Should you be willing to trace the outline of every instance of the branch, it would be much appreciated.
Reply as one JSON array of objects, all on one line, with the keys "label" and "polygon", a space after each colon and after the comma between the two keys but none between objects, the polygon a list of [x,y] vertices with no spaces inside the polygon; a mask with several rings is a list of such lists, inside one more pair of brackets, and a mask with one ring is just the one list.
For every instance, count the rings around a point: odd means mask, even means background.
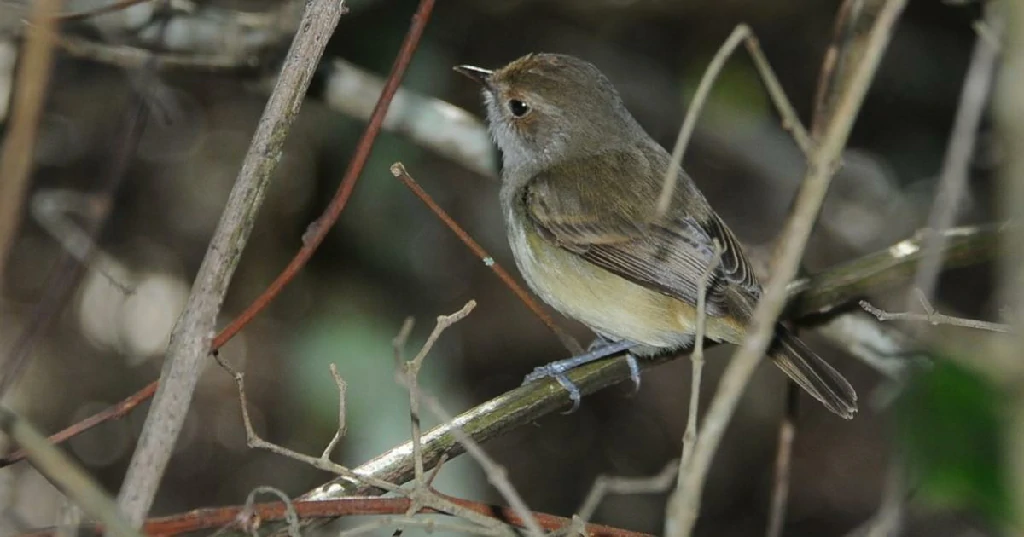
[{"label": "branch", "polygon": [[324,48],[344,10],[343,3],[336,0],[313,0],[308,5],[279,77],[277,87],[269,99],[237,179],[198,273],[187,304],[171,335],[160,384],[124,481],[119,500],[122,509],[132,523],[140,524],[149,510],[186,415],[203,363],[210,349],[210,340],[223,299],[248,237],[271,175],[281,155],[286,134],[297,113]]},{"label": "branch", "polygon": [[102,521],[112,534],[121,537],[142,537],[121,514],[118,507],[96,482],[65,454],[47,441],[31,424],[10,410],[0,407],[0,428],[26,451],[34,467],[59,489],[67,495],[86,512]]},{"label": "branch", "polygon": [[[23,46],[20,70],[15,82],[14,99],[10,124],[0,149],[0,282],[3,281],[5,259],[14,239],[20,219],[24,196],[29,182],[36,134],[50,76],[53,51],[53,43],[39,32],[28,37]],[[61,0],[39,0],[32,3],[30,24],[52,31],[56,25],[52,15],[59,12]]]},{"label": "branch", "polygon": [[782,235],[772,266],[771,277],[753,315],[747,335],[723,375],[693,452],[690,471],[686,475],[681,490],[669,507],[666,527],[668,536],[689,536],[696,522],[703,486],[714,454],[743,392],[756,367],[771,341],[776,323],[785,303],[787,286],[796,274],[803,252],[856,116],[899,15],[907,0],[891,0],[885,3],[870,35],[868,49],[861,58],[848,84],[840,91],[834,114],[809,162],[808,170],[797,198],[795,206]]},{"label": "branch", "polygon": [[[270,502],[259,504],[205,508],[167,516],[148,519],[142,529],[151,536],[167,537],[202,531],[228,528],[245,530],[261,523],[286,521],[289,506],[283,502]],[[406,513],[413,502],[407,498],[348,497],[334,500],[318,501],[292,501],[290,505],[301,522],[315,519],[330,519],[349,516],[382,515],[400,515]],[[525,522],[511,509],[448,496],[444,496],[449,502],[484,516],[523,528]],[[652,537],[647,534],[596,524],[588,524],[585,529],[591,537]],[[571,520],[547,514],[534,512],[533,516],[544,530],[553,531],[568,525]],[[42,530],[17,536],[20,537],[52,537],[57,533],[53,530]],[[105,527],[100,524],[84,524],[77,529],[99,534]],[[425,507],[418,513],[429,514],[445,514]]]},{"label": "branch", "polygon": [[[972,59],[964,82],[957,113],[945,157],[937,193],[928,220],[928,229],[942,231],[954,224],[968,178],[969,167],[976,143],[976,137],[990,92],[1002,34],[1002,22],[991,5],[985,5],[985,24],[990,33],[978,33]],[[940,268],[940,253],[944,234],[934,233],[926,237],[924,259],[916,276],[913,288],[921,291],[927,301],[932,296]],[[908,296],[909,303],[914,301]]]}]

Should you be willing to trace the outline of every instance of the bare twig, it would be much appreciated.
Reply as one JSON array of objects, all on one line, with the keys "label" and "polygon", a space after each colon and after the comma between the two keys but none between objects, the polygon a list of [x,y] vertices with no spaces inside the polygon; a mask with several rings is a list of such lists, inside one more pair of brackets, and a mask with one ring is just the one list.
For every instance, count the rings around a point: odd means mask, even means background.
[{"label": "bare twig", "polygon": [[[11,120],[0,150],[0,282],[3,281],[5,261],[14,239],[21,215],[24,196],[29,183],[35,140],[50,77],[53,48],[53,42],[38,35],[32,35],[24,43],[20,71],[16,78]],[[61,0],[39,0],[31,3],[30,23],[52,32],[56,25],[52,16],[60,11]]]},{"label": "bare twig", "polygon": [[687,423],[682,441],[682,455],[678,473],[678,482],[682,483],[682,477],[687,468],[697,434],[697,427],[702,371],[704,363],[704,340],[707,316],[706,307],[707,292],[713,280],[713,276],[719,265],[722,251],[722,244],[714,238],[712,258],[701,277],[701,286],[698,294],[697,307],[697,316],[695,326],[694,347],[691,357],[692,367],[690,396]]},{"label": "bare twig", "polygon": [[[972,59],[963,86],[958,109],[945,157],[936,196],[928,220],[928,228],[932,231],[943,231],[954,224],[968,178],[969,167],[976,143],[976,137],[990,92],[1002,33],[1002,20],[996,16],[993,6],[985,4],[985,25],[991,34],[978,34]],[[914,288],[919,289],[928,300],[932,297],[941,264],[941,249],[945,235],[938,233],[930,233],[925,237],[924,256],[915,279]],[[907,310],[912,311],[917,300],[912,296],[907,296]]]},{"label": "bare twig", "polygon": [[[414,451],[417,455],[414,462],[415,475],[418,482],[422,482],[423,470],[418,423],[418,411],[420,403],[425,403],[431,411],[444,421],[451,422],[452,418],[441,406],[435,398],[426,395],[419,388],[415,379],[424,360],[442,333],[452,325],[466,317],[477,304],[472,300],[453,315],[439,316],[435,327],[414,359],[404,364],[404,375],[399,376],[410,393],[411,407],[415,413],[413,421],[414,436],[413,441]],[[535,537],[540,537],[545,533],[508,479],[505,470],[490,458],[482,448],[457,426],[451,430],[458,440],[483,469],[488,480],[525,522],[526,530]]]},{"label": "bare twig", "polygon": [[577,512],[578,517],[584,522],[588,521],[592,518],[603,499],[609,494],[630,495],[660,493],[669,490],[675,482],[680,466],[678,460],[673,460],[657,475],[646,477],[599,476],[588,493],[582,505]]},{"label": "bare twig", "polygon": [[60,450],[51,444],[27,421],[8,409],[0,407],[0,429],[22,447],[35,468],[59,489],[63,491],[88,514],[97,518],[102,522],[111,534],[121,537],[142,537],[122,515],[114,502],[93,479]]},{"label": "bare twig", "polygon": [[[925,314],[901,312],[894,313],[883,310],[872,305],[867,300],[863,300],[859,303],[862,308],[880,321],[907,321],[928,323],[933,326],[946,325],[976,329],[1002,333],[1010,333],[1013,329],[1009,325],[987,321],[963,318],[940,314],[925,300],[921,301]],[[917,297],[923,299],[923,295]]]},{"label": "bare twig", "polygon": [[409,391],[410,415],[414,464],[414,491],[409,495],[412,501],[405,515],[409,517],[426,507],[430,507],[465,519],[482,527],[491,535],[512,535],[511,531],[505,524],[461,507],[449,501],[432,490],[430,486],[430,476],[425,473],[421,445],[421,430],[420,405],[423,395],[419,388],[418,379],[419,372],[427,355],[445,330],[467,316],[476,306],[475,301],[470,300],[458,311],[450,315],[442,315],[437,317],[436,325],[420,350],[412,360],[406,361],[402,358],[405,346],[412,324],[411,319],[407,319],[399,333],[393,341],[395,355],[399,362],[395,379]]},{"label": "bare twig", "polygon": [[408,173],[400,162],[391,165],[391,173],[403,182],[463,243],[475,255],[532,311],[561,341],[573,355],[583,354],[583,348],[571,335],[557,325],[553,319],[543,309],[512,277],[508,272],[458,225],[419,185]]},{"label": "bare twig", "polygon": [[804,154],[810,154],[811,141],[759,46],[757,39],[747,25],[739,24],[716,53],[702,77],[683,122],[673,149],[670,164],[667,170],[656,208],[655,221],[662,219],[668,210],[681,167],[685,150],[695,129],[697,120],[713,85],[725,63],[734,52],[740,43],[744,43],[774,104],[781,115],[783,128],[791,130],[798,145]]},{"label": "bare twig", "polygon": [[899,15],[905,6],[906,0],[890,0],[883,5],[869,38],[869,48],[860,59],[848,84],[840,90],[834,115],[809,161],[809,168],[773,259],[771,275],[762,298],[757,305],[746,337],[724,373],[695,447],[690,471],[686,474],[681,492],[669,511],[666,534],[670,536],[687,536],[691,534],[699,512],[700,498],[711,461],[728,423],[753,372],[771,341],[775,325],[785,303],[787,286],[796,274],[803,251],[853,123]]},{"label": "bare twig", "polygon": [[309,233],[303,237],[303,246],[267,289],[213,339],[212,347],[215,351],[232,338],[270,303],[297,274],[311,257],[341,215],[367,162],[374,142],[381,129],[389,106],[400,85],[432,12],[435,0],[420,0],[409,29],[401,46],[380,96],[362,136],[357,144],[356,149],[336,192],[321,216],[311,224]]},{"label": "bare twig", "polygon": [[[34,306],[27,323],[7,351],[7,363],[12,365],[5,369],[3,377],[0,381],[0,395],[17,380],[32,354],[33,348],[67,302],[83,270],[82,260],[87,261],[96,251],[95,241],[113,206],[116,193],[126,179],[128,167],[135,154],[150,113],[145,97],[140,89],[136,88],[127,109],[121,114],[122,122],[110,145],[111,154],[102,173],[104,182],[101,189],[92,194],[89,217],[80,229],[83,246],[77,253],[81,258],[68,249],[63,250],[48,278],[42,296]],[[35,195],[32,203],[34,207],[46,197],[47,192],[40,192]]]},{"label": "bare twig", "polygon": [[786,507],[788,502],[789,484],[791,469],[792,450],[797,428],[796,424],[799,410],[799,403],[801,388],[787,378],[786,412],[780,424],[771,495],[769,518],[766,531],[766,537],[781,537],[785,519]]},{"label": "bare twig", "polygon": [[[235,382],[238,393],[243,422],[246,432],[247,446],[254,449],[262,449],[270,452],[308,465],[323,471],[330,472],[375,487],[391,492],[397,491],[399,487],[386,481],[357,475],[349,469],[330,460],[329,455],[329,450],[325,449],[319,458],[300,453],[267,441],[260,437],[253,426],[250,418],[248,408],[249,404],[245,388],[244,373],[235,370],[218,355],[214,355],[218,364],[230,374]],[[339,423],[339,431],[345,428],[344,423]],[[344,384],[339,384],[339,392],[343,391]],[[329,445],[335,443],[333,438]],[[345,405],[340,405],[343,410]],[[345,417],[341,414],[340,419]],[[343,397],[344,393],[338,395]]]},{"label": "bare twig", "polygon": [[347,428],[347,417],[346,404],[347,384],[338,372],[336,365],[331,362],[329,368],[339,393],[339,412],[338,427],[334,435],[325,448],[321,455],[321,459],[328,459],[340,440],[345,436]]},{"label": "bare twig", "polygon": [[187,304],[172,333],[158,389],[121,489],[119,503],[126,516],[135,524],[141,524],[151,504],[185,418],[203,362],[210,349],[210,341],[223,299],[248,237],[271,175],[281,155],[286,134],[297,113],[320,57],[344,9],[343,3],[336,0],[315,0],[307,4],[300,31],[296,35],[282,69],[277,88],[268,100],[264,113],[198,273]]}]

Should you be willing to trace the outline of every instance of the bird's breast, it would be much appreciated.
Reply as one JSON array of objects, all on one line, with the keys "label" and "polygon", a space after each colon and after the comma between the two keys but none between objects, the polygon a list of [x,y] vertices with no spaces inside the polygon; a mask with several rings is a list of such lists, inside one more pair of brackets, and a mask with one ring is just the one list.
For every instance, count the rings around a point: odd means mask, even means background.
[{"label": "bird's breast", "polygon": [[585,324],[598,333],[639,343],[652,348],[647,353],[660,349],[688,346],[693,342],[694,322],[694,308],[683,302],[632,282],[589,262],[581,257],[554,244],[514,214],[507,214],[508,237],[518,268],[531,289],[547,303],[565,315]]}]

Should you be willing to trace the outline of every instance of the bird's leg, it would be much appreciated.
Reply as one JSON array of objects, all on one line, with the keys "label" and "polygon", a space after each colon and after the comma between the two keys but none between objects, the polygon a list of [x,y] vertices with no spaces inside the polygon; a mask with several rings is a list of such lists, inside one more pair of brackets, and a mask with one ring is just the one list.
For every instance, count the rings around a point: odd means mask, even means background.
[{"label": "bird's leg", "polygon": [[[524,384],[544,378],[552,378],[568,391],[573,404],[568,413],[572,413],[579,407],[581,396],[579,389],[569,380],[565,373],[580,366],[590,363],[632,348],[637,344],[626,340],[614,342],[603,336],[599,336],[591,344],[586,353],[550,363],[536,368],[524,379]],[[627,360],[634,383],[639,387],[639,368],[635,357],[629,353]]]}]

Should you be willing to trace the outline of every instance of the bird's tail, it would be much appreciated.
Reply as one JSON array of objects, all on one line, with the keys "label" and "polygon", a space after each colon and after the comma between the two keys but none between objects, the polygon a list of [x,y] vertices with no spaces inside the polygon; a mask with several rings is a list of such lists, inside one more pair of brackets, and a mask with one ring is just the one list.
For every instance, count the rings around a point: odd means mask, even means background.
[{"label": "bird's tail", "polygon": [[779,325],[776,338],[767,354],[780,369],[807,392],[822,403],[830,410],[843,418],[850,419],[857,410],[857,396],[853,388],[845,378],[794,335],[784,325]]}]

